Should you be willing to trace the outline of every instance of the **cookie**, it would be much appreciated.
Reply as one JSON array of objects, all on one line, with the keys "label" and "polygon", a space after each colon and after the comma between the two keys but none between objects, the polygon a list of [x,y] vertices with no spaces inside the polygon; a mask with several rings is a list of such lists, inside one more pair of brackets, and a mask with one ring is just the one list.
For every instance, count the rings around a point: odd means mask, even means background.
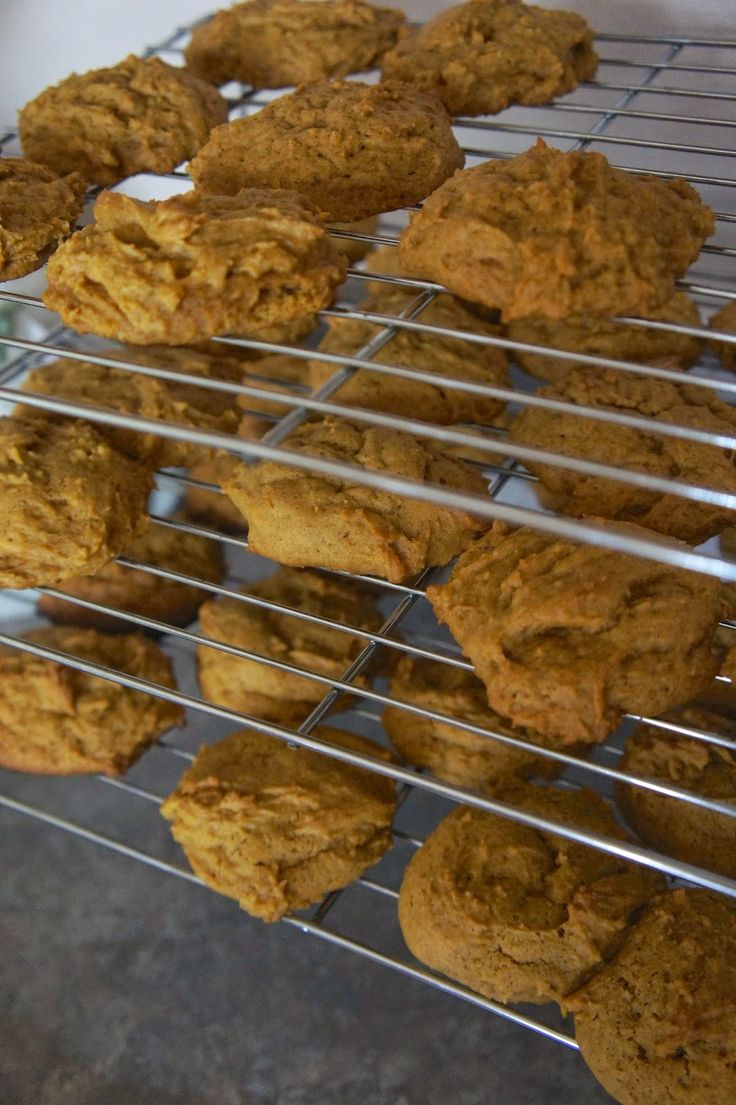
[{"label": "cookie", "polygon": [[[730,302],[711,317],[709,324],[712,329],[736,334],[736,302]],[[736,372],[736,344],[713,340],[712,347],[719,357],[724,367],[730,371]]]},{"label": "cookie", "polygon": [[[0,646],[0,764],[3,768],[39,774],[63,775],[97,773],[116,775],[125,771],[162,733],[183,721],[182,707],[159,698],[7,646]],[[169,660],[151,640],[137,634],[107,636],[92,629],[69,627],[48,627],[25,635],[27,640],[168,688],[176,688]]]},{"label": "cookie", "polygon": [[736,902],[707,890],[687,888],[661,895],[635,924],[615,958],[568,1002],[575,1015],[575,1035],[583,1058],[605,1089],[623,1105],[705,1105],[736,1100],[736,1024],[732,1012],[736,987]]},{"label": "cookie", "polygon": [[[431,586],[426,592],[439,619],[446,623],[486,686],[490,706],[515,725],[528,727],[563,743],[601,741],[616,728],[624,713],[658,715],[708,689],[719,665],[712,645],[720,611],[720,585],[715,579],[608,549],[576,544],[524,528],[511,532],[498,523],[460,557],[447,583]],[[610,527],[623,537],[652,537],[648,531],[628,523]]]},{"label": "cookie", "polygon": [[[431,565],[446,564],[488,526],[486,522],[466,512],[353,483],[347,478],[328,477],[275,462],[264,461],[252,466],[241,465],[224,484],[224,490],[249,521],[249,548],[282,564],[305,567],[313,566],[375,575],[397,583],[407,579]],[[464,492],[484,494],[488,485],[473,469],[441,452],[433,442],[421,442],[408,435],[376,427],[358,426],[341,419],[330,417],[303,424],[287,440],[287,448],[338,463],[356,464],[367,470],[433,483]]]},{"label": "cookie", "polygon": [[602,153],[552,150],[539,138],[535,146],[509,160],[492,160],[455,175],[432,194],[401,235],[400,260],[407,273],[440,282],[457,295],[501,311],[504,322],[535,316],[559,319],[581,314],[595,316],[646,315],[672,299],[675,282],[697,257],[704,240],[714,231],[713,213],[683,179],[664,180],[612,167]]},{"label": "cookie", "polygon": [[171,67],[155,57],[141,58],[131,55],[115,66],[96,70],[80,75],[74,73],[56,85],[46,89],[19,112],[19,131],[24,154],[62,174],[77,171],[89,184],[112,185],[136,173],[167,173],[195,154],[207,138],[211,128],[227,120],[227,103],[213,86],[184,69]]},{"label": "cookie", "polygon": [[49,422],[43,419],[23,421],[12,417],[0,419],[0,587],[21,588],[49,585],[98,571],[146,530],[148,524],[147,501],[153,482],[148,470],[111,447],[90,425],[79,421]]},{"label": "cookie", "polygon": [[[359,238],[344,238],[333,235],[332,239],[335,247],[338,251],[346,256],[351,263],[361,260],[368,254],[372,247],[370,241],[364,241]],[[365,235],[376,235],[378,231],[378,218],[374,216],[353,222],[333,222],[330,226],[330,231],[334,230]],[[325,0],[318,0],[323,4]],[[301,4],[305,0],[300,0]]]},{"label": "cookie", "polygon": [[[603,965],[622,937],[633,914],[665,883],[660,875],[596,849],[479,810],[460,806],[444,819],[411,860],[404,875],[399,898],[399,920],[408,948],[420,961],[496,1001],[560,1002]],[[514,805],[530,813],[570,827],[625,841],[629,840],[602,799],[591,791],[568,792],[527,786],[514,793]]]},{"label": "cookie", "polygon": [[[511,441],[567,456],[736,494],[736,477],[731,450],[599,420],[539,407],[526,407],[510,427]],[[717,534],[734,521],[734,511],[717,504],[692,500],[566,469],[547,462],[528,459],[524,463],[541,481],[551,506],[577,518],[594,513],[602,517],[630,521],[695,545]],[[610,370],[578,367],[558,382],[542,388],[537,395],[619,414],[650,418],[653,423],[674,424],[695,430],[734,435],[734,411],[709,391],[691,386],[680,387],[667,381]]]},{"label": "cookie", "polygon": [[83,206],[84,196],[84,180],[75,173],[60,177],[43,165],[21,158],[0,158],[0,281],[15,279],[34,271],[44,263],[62,240],[72,232]]},{"label": "cookie", "polygon": [[[265,656],[323,676],[340,679],[366,645],[365,640],[302,618],[227,597],[203,603],[199,616],[201,632],[205,637]],[[200,645],[197,650],[199,682],[207,700],[250,715],[288,725],[302,722],[330,689],[326,684],[268,666],[259,661],[240,658]],[[265,580],[242,588],[242,592],[304,613],[370,631],[379,631],[383,619],[373,601],[352,584],[311,571],[282,568]],[[355,685],[364,687],[369,684],[362,676]]]},{"label": "cookie", "polygon": [[232,121],[216,129],[189,167],[198,188],[209,195],[233,195],[243,188],[295,188],[331,220],[354,221],[420,202],[464,163],[464,157],[452,132],[449,119],[436,94],[398,83],[368,85],[358,82],[323,82],[305,86],[268,104],[256,114]]},{"label": "cookie", "polygon": [[[307,749],[292,748],[278,740],[247,729],[238,731],[212,746],[203,746],[193,763],[161,808],[196,873],[213,889],[236,900],[249,913],[269,923],[320,900],[327,893],[348,884],[379,859],[391,844],[391,823],[396,803],[393,781]],[[356,734],[320,727],[313,731],[316,738],[377,759],[390,759],[385,750]]]},{"label": "cookie", "polygon": [[48,267],[48,287],[43,301],[74,329],[141,345],[194,343],[221,334],[247,335],[256,329],[301,319],[328,305],[346,270],[347,260],[334,249],[330,238],[311,205],[296,193],[263,189],[245,189],[234,196],[204,196],[195,191],[158,201],[143,202],[121,193],[103,192],[95,204],[96,223],[76,233],[56,251]]}]

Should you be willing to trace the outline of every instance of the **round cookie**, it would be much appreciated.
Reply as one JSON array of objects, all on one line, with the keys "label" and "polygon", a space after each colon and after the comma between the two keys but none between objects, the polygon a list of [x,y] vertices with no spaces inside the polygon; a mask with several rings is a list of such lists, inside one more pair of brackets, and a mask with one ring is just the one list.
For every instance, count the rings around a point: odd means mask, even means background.
[{"label": "round cookie", "polygon": [[[730,302],[711,317],[709,324],[712,329],[736,334],[736,302]],[[719,357],[724,367],[730,371],[736,372],[736,344],[713,340],[711,344],[714,350]]]},{"label": "round cookie", "polygon": [[575,1014],[575,1032],[581,1055],[606,1090],[623,1105],[706,1105],[736,1101],[736,1021],[732,1015],[736,985],[736,905],[733,900],[706,890],[687,888],[661,895],[632,927],[615,958],[566,1004]]},{"label": "round cookie", "polygon": [[[476,809],[460,806],[441,822],[408,864],[399,895],[399,920],[408,948],[419,960],[489,998],[501,1001],[560,1002],[603,965],[622,937],[633,914],[665,883],[660,875],[602,851]],[[591,791],[568,792],[525,786],[513,794],[514,805],[530,813],[578,829],[625,841],[629,840],[602,799]]]},{"label": "round cookie", "polygon": [[603,155],[593,152],[560,152],[538,139],[536,145],[508,160],[492,160],[455,175],[432,194],[401,235],[400,261],[407,273],[440,282],[457,295],[501,311],[504,323],[534,315],[558,319],[580,314],[596,316],[645,315],[673,298],[675,280],[683,275],[714,228],[713,213],[683,179],[662,180],[612,167]]},{"label": "round cookie", "polygon": [[[307,749],[292,748],[277,739],[243,729],[212,746],[203,746],[177,787],[160,808],[196,873],[213,889],[236,900],[250,914],[270,923],[320,900],[326,893],[347,885],[378,860],[391,845],[391,823],[395,807],[394,781]],[[372,742],[352,733],[319,727],[313,731],[316,738],[377,759],[390,760],[390,754]]]},{"label": "round cookie", "polygon": [[295,188],[331,220],[354,221],[420,202],[464,163],[464,157],[453,134],[449,119],[436,94],[398,83],[368,85],[358,82],[324,82],[300,88],[295,93],[278,98],[255,114],[217,127],[189,167],[198,189],[210,195],[233,195],[243,188]]},{"label": "round cookie", "polygon": [[194,154],[207,139],[211,128],[227,119],[227,103],[213,86],[184,69],[171,67],[155,57],[141,58],[131,55],[115,66],[91,71],[81,75],[73,74],[43,92],[20,110],[19,129],[24,154],[62,174],[78,171],[89,184],[110,185],[136,173],[168,173]]},{"label": "round cookie", "polygon": [[153,482],[148,470],[111,447],[90,425],[79,421],[52,422],[44,419],[23,421],[15,418],[2,418],[0,428],[0,587],[22,588],[46,585],[96,572],[144,532],[148,525],[147,502]]},{"label": "round cookie", "polygon": [[141,345],[160,343],[178,345],[202,341],[218,334],[246,335],[259,328],[301,320],[328,305],[347,268],[347,260],[335,250],[328,234],[311,205],[295,192],[247,188],[231,196],[204,196],[194,191],[159,201],[143,202],[121,193],[103,192],[95,204],[96,223],[74,234],[54,255],[48,266],[48,287],[43,301],[74,329]]},{"label": "round cookie", "polygon": [[[179,705],[8,646],[0,646],[0,764],[3,768],[39,774],[63,775],[97,773],[115,775],[124,772],[163,732],[183,722],[184,712]],[[168,688],[176,687],[169,660],[153,642],[138,634],[109,636],[90,629],[70,627],[48,627],[25,635],[27,640]]]},{"label": "round cookie", "polygon": [[542,104],[575,88],[580,81],[591,79],[595,75],[598,59],[592,45],[593,33],[582,16],[566,11],[549,11],[514,0],[471,0],[440,13],[424,25],[400,38],[398,44],[383,57],[382,78],[403,80],[427,89],[436,89],[449,113],[456,115],[496,114],[513,103]]},{"label": "round cookie", "polygon": [[44,166],[25,159],[0,157],[0,281],[16,279],[39,268],[62,240],[72,232],[83,206],[84,196],[84,181],[76,172],[60,177]]},{"label": "round cookie", "polygon": [[217,12],[212,19],[196,28],[184,53],[190,71],[219,85],[234,79],[255,88],[276,88],[312,82],[326,77],[343,77],[350,73],[370,69],[394,43],[405,18],[403,12],[354,0],[251,0]]},{"label": "round cookie", "polygon": [[[713,643],[721,608],[720,584],[714,578],[604,548],[581,545],[523,528],[511,532],[498,523],[459,558],[447,583],[429,587],[426,593],[440,621],[446,623],[486,686],[490,706],[515,725],[528,727],[564,743],[602,741],[615,729],[624,713],[658,715],[709,689],[719,666]],[[628,523],[609,526],[623,537],[652,537],[648,531]]]}]

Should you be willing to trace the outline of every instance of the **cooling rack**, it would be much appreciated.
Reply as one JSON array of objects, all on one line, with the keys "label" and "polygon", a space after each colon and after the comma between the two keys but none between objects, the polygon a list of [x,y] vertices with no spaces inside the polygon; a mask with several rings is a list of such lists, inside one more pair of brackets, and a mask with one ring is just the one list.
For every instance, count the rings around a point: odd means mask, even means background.
[{"label": "cooling rack", "polygon": [[[122,556],[120,564],[200,588],[205,596],[222,595],[345,632],[363,641],[363,649],[339,680],[309,673],[325,689],[322,700],[297,730],[257,720],[202,699],[193,676],[193,652],[198,643],[290,673],[300,669],[182,628],[48,589],[38,589],[99,612],[114,613],[139,629],[156,632],[175,663],[180,689],[173,691],[18,638],[36,622],[35,592],[6,593],[0,642],[176,702],[188,708],[189,728],[170,732],[122,779],[97,776],[81,783],[92,789],[104,786],[129,815],[124,834],[88,818],[66,797],[62,781],[31,780],[0,772],[0,805],[200,886],[174,846],[156,808],[189,761],[200,739],[212,739],[243,725],[395,779],[400,797],[392,850],[377,867],[343,891],[330,894],[315,908],[281,922],[442,990],[575,1049],[568,1027],[545,1009],[529,1012],[492,1002],[419,966],[395,937],[378,947],[374,932],[357,932],[345,899],[360,898],[368,915],[388,910],[393,917],[402,868],[429,829],[454,802],[461,801],[653,867],[668,875],[736,897],[736,881],[643,847],[575,829],[442,782],[409,767],[384,763],[319,741],[313,730],[327,717],[381,740],[380,713],[387,704],[556,761],[564,768],[558,787],[592,786],[608,797],[614,781],[627,781],[688,803],[736,817],[734,806],[623,772],[619,766],[624,728],[586,759],[542,747],[392,697],[380,679],[365,689],[354,682],[381,654],[412,655],[467,670],[473,669],[432,618],[425,596],[427,584],[442,574],[432,569],[405,585],[356,576],[356,583],[373,588],[385,617],[379,631],[368,632],[238,591],[238,583],[264,573],[264,562],[247,550],[247,538],[171,515],[178,496],[190,485],[216,493],[220,490],[180,470],[162,470],[151,515],[163,526],[220,543],[229,555],[228,582],[217,585]],[[532,405],[736,449],[733,437],[535,396],[531,379],[513,366],[509,387],[494,387],[373,360],[403,330],[497,346],[509,352],[530,351],[680,383],[684,375],[666,368],[551,350],[497,336],[445,329],[423,321],[423,312],[443,290],[436,284],[353,265],[336,306],[321,313],[322,319],[351,318],[374,324],[375,334],[352,356],[319,352],[319,361],[334,364],[334,375],[314,392],[259,376],[254,362],[243,384],[186,375],[119,359],[112,346],[78,338],[44,308],[32,280],[0,287],[0,302],[11,306],[16,329],[0,338],[7,359],[0,373],[0,401],[9,409],[28,370],[52,356],[81,360],[278,404],[280,416],[253,411],[268,427],[259,442],[118,414],[108,409],[23,392],[23,403],[56,413],[226,449],[247,459],[271,458],[403,494],[472,509],[479,514],[616,549],[735,581],[736,563],[724,558],[712,542],[700,549],[670,548],[653,539],[636,539],[544,511],[524,461],[537,460],[663,492],[736,509],[736,497],[714,489],[577,460],[511,442],[500,427],[451,428],[344,406],[335,393],[357,368],[504,400],[516,408]],[[559,148],[599,150],[631,172],[688,178],[717,212],[717,230],[680,286],[697,301],[704,319],[735,296],[736,208],[734,196],[736,40],[621,35],[599,35],[600,75],[568,96],[538,108],[513,108],[489,120],[457,118],[454,125],[470,166],[488,158],[510,158],[540,135]],[[488,496],[469,495],[287,452],[284,439],[311,412],[336,414],[488,453],[488,462],[475,462],[488,479]],[[734,403],[736,382],[707,351],[688,376]],[[407,292],[405,307],[393,316],[361,307],[367,280]],[[375,234],[334,229],[335,237],[394,248],[407,212],[383,216]],[[159,197],[189,186],[184,171],[141,179],[120,186],[138,195]],[[647,716],[647,724],[734,750],[736,742],[722,734]],[[232,116],[258,111],[273,95],[229,85]],[[314,346],[219,338],[228,345],[313,358]],[[147,51],[176,65],[194,24]],[[704,327],[627,319],[625,323],[706,338],[713,332]],[[17,150],[17,136],[11,126],[0,139],[7,154]]]}]

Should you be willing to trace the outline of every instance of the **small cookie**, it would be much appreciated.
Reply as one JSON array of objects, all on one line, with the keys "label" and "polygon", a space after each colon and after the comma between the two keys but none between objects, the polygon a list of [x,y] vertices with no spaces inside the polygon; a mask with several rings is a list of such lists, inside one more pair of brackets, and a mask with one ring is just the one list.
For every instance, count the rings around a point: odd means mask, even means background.
[{"label": "small cookie", "polygon": [[[63,775],[97,773],[122,774],[164,731],[183,722],[184,712],[180,706],[122,685],[7,646],[0,646],[0,764],[3,768],[39,774]],[[176,689],[170,661],[152,641],[138,634],[110,635],[73,627],[46,627],[25,635],[27,640],[171,689]]]},{"label": "small cookie", "polygon": [[[580,545],[524,528],[511,532],[497,522],[491,531],[473,544],[459,559],[447,583],[429,587],[427,594],[439,619],[448,626],[486,686],[490,706],[515,725],[529,727],[563,743],[601,741],[616,728],[624,713],[658,715],[707,690],[718,668],[713,642],[720,611],[720,583],[711,577],[599,547]],[[653,535],[638,526],[620,523],[610,528],[624,536],[647,538]]]},{"label": "small cookie", "polygon": [[[736,334],[736,302],[730,302],[710,318],[709,326],[714,330],[719,330]],[[711,343],[714,350],[719,357],[724,367],[730,371],[736,372],[736,344],[715,340]]]},{"label": "small cookie", "polygon": [[78,171],[89,184],[110,185],[137,173],[167,173],[195,154],[207,138],[212,127],[227,120],[227,103],[213,86],[184,69],[171,67],[155,57],[141,58],[131,55],[114,67],[99,69],[80,75],[74,73],[56,85],[46,89],[21,110],[19,118],[20,141],[26,155],[62,174]]},{"label": "small cookie", "polygon": [[[241,465],[224,484],[224,490],[249,521],[249,548],[282,564],[322,567],[378,576],[399,583],[429,566],[446,564],[487,527],[487,523],[467,512],[353,483],[347,478],[328,477],[276,462],[264,461],[252,466]],[[472,468],[440,451],[435,444],[379,427],[360,426],[332,417],[302,424],[287,440],[287,448],[338,463],[354,464],[369,470],[445,486],[460,491],[484,495],[488,484]]]},{"label": "small cookie", "polygon": [[149,470],[115,450],[87,423],[67,420],[59,423],[41,419],[4,418],[0,420],[0,587],[21,588],[48,585],[98,571],[148,528],[147,499],[153,483]]},{"label": "small cookie", "polygon": [[603,1086],[622,1105],[712,1105],[736,1101],[736,1019],[733,1014],[736,985],[736,902],[724,896],[706,890],[687,888],[661,895],[632,927],[617,955],[566,1004],[575,1014],[575,1034],[583,1058]]},{"label": "small cookie", "polygon": [[663,180],[613,167],[601,153],[553,150],[539,138],[535,146],[509,160],[492,160],[455,175],[432,194],[401,236],[400,261],[406,272],[443,283],[451,292],[488,307],[501,309],[504,322],[536,315],[558,319],[580,314],[596,316],[646,315],[673,298],[675,281],[697,257],[704,240],[715,230],[713,212],[701,202],[697,192],[682,179]]},{"label": "small cookie", "polygon": [[[404,875],[399,898],[399,920],[405,941],[417,959],[492,999],[503,1001],[559,1002],[601,967],[619,942],[633,914],[665,883],[660,875],[602,851],[479,810],[460,806],[444,819],[411,860]],[[632,839],[619,827],[606,803],[592,791],[569,792],[526,786],[514,793],[514,805],[532,814],[579,829],[626,841]]]},{"label": "small cookie", "polygon": [[206,194],[233,195],[243,188],[295,188],[331,219],[352,222],[419,202],[464,164],[464,157],[453,134],[449,119],[437,96],[398,82],[370,86],[359,82],[322,82],[300,88],[295,93],[278,98],[255,114],[218,127],[189,167],[197,186]]},{"label": "small cookie", "polygon": [[328,305],[346,270],[347,260],[337,252],[311,205],[294,192],[245,189],[233,196],[204,196],[195,191],[158,201],[143,202],[121,193],[103,192],[95,204],[96,223],[74,234],[54,255],[48,267],[48,287],[43,302],[75,330],[142,345],[161,343],[177,345],[201,341],[218,334],[246,335],[258,328],[300,320]]},{"label": "small cookie", "polygon": [[[296,616],[228,598],[204,602],[199,613],[201,632],[206,637],[322,675],[339,679],[366,645],[365,640]],[[197,647],[199,682],[207,700],[247,714],[288,725],[301,723],[329,689],[326,684],[204,646]],[[310,571],[282,568],[265,580],[242,588],[242,592],[295,610],[371,631],[379,630],[383,619],[373,601],[349,583]],[[361,677],[355,685],[367,687],[368,681]]]},{"label": "small cookie", "polygon": [[[394,781],[307,749],[292,748],[277,739],[243,729],[212,746],[203,746],[177,787],[160,808],[196,873],[213,889],[236,900],[250,914],[270,923],[320,900],[326,893],[345,886],[378,861],[391,844],[391,823],[395,807]],[[384,749],[356,734],[320,727],[313,731],[316,738],[383,761],[392,758]]]},{"label": "small cookie", "polygon": [[76,172],[60,177],[44,166],[22,158],[0,158],[0,281],[16,279],[34,271],[42,265],[62,240],[72,232],[84,201],[84,181]]}]

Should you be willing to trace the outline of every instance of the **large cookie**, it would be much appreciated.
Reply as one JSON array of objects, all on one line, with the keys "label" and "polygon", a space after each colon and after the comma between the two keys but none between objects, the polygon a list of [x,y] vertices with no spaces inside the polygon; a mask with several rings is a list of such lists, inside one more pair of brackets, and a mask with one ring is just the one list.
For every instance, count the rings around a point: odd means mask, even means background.
[{"label": "large cookie", "polygon": [[32,272],[43,264],[60,242],[72,232],[83,205],[84,181],[78,174],[74,173],[61,177],[43,165],[20,158],[1,158],[0,163],[0,281],[15,279]]}]

